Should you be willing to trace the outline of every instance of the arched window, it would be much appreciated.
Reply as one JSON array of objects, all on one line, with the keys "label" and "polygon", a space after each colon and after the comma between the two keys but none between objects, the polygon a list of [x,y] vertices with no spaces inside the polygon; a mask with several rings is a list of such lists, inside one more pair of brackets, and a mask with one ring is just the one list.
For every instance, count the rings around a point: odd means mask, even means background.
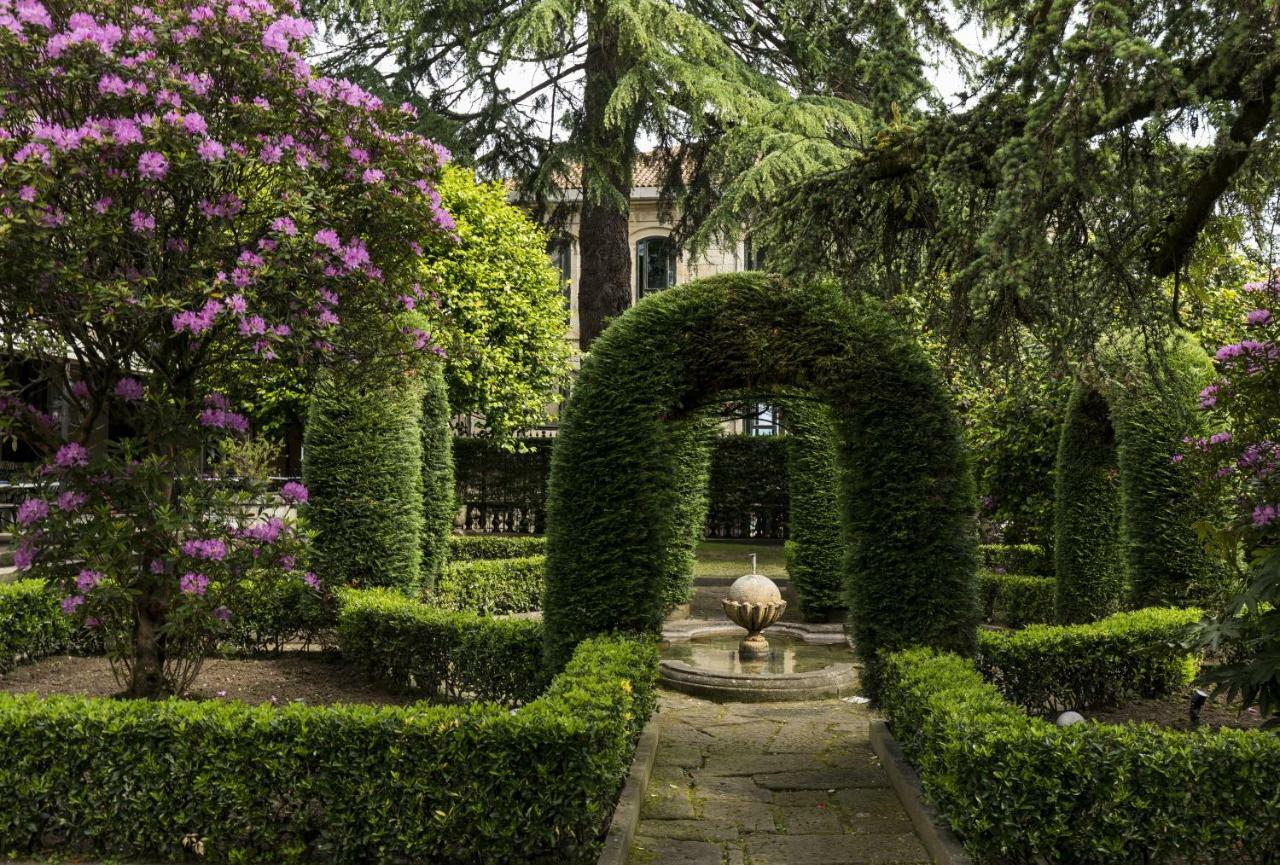
[{"label": "arched window", "polygon": [[571,309],[572,275],[572,241],[568,238],[562,237],[549,241],[547,248],[547,254],[552,264],[559,272],[566,311]]},{"label": "arched window", "polygon": [[651,293],[663,290],[676,284],[676,252],[674,243],[668,237],[654,236],[639,240],[636,244],[636,272],[637,298],[641,299]]}]

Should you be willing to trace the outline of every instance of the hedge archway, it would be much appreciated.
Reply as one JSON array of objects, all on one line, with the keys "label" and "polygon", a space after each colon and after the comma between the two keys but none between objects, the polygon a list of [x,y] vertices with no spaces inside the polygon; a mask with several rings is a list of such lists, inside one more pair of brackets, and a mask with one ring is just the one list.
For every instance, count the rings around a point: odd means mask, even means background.
[{"label": "hedge archway", "polygon": [[874,690],[880,652],[920,643],[968,654],[975,650],[977,626],[975,492],[961,447],[959,427],[938,376],[921,349],[876,307],[846,301],[833,286],[794,286],[773,275],[740,272],[698,280],[647,298],[616,320],[592,346],[566,409],[553,454],[548,504],[547,591],[544,611],[548,659],[558,667],[582,638],[601,631],[660,632],[664,615],[667,550],[681,532],[679,467],[686,455],[668,431],[672,422],[685,422],[724,392],[792,387],[806,390],[832,407],[842,467],[843,501],[857,503],[845,512],[846,584],[856,642]]},{"label": "hedge archway", "polygon": [[1192,477],[1172,460],[1184,448],[1183,437],[1199,435],[1205,426],[1197,409],[1198,393],[1213,377],[1213,363],[1191,336],[1178,333],[1164,348],[1163,363],[1156,365],[1137,337],[1123,337],[1102,353],[1100,369],[1077,379],[1064,416],[1057,462],[1055,526],[1056,617],[1063,624],[1098,620],[1126,606],[1181,605],[1208,602],[1221,587],[1224,570],[1205,550],[1192,525],[1202,516]]}]

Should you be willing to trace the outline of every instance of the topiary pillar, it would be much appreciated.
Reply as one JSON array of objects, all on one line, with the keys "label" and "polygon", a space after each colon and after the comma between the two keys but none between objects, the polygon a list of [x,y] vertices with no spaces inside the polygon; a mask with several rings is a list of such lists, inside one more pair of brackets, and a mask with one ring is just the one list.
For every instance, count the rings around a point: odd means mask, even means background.
[{"label": "topiary pillar", "polygon": [[693,571],[697,547],[702,538],[708,507],[708,479],[710,470],[712,438],[715,434],[715,421],[707,414],[698,414],[691,418],[671,423],[666,431],[673,456],[673,482],[670,488],[671,521],[667,529],[670,533],[664,544],[662,597],[664,613],[690,601],[693,595]]},{"label": "topiary pillar", "polygon": [[786,433],[787,472],[790,504],[786,557],[788,574],[795,588],[805,620],[828,621],[846,612],[843,578],[845,547],[843,543],[839,497],[839,471],[834,428],[829,407],[799,396],[774,400],[781,410]]},{"label": "topiary pillar", "polygon": [[413,378],[400,378],[394,381],[363,381],[344,374],[324,377],[312,398],[305,439],[304,479],[311,495],[305,511],[308,526],[315,534],[312,546],[312,566],[327,586],[394,587],[411,593],[419,587],[421,572],[423,512],[422,435],[419,420],[422,410],[422,388]]},{"label": "topiary pillar", "polygon": [[452,533],[457,510],[448,391],[442,365],[432,362],[424,372],[420,427],[423,505],[423,522],[421,534],[421,581],[423,590],[430,590],[442,573],[449,554],[449,539]]}]

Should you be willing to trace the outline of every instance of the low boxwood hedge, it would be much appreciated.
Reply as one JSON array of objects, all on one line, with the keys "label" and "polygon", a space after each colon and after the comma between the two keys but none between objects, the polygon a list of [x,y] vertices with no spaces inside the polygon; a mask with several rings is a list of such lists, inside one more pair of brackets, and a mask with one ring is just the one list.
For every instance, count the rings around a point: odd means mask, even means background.
[{"label": "low boxwood hedge", "polygon": [[93,653],[101,651],[101,641],[97,634],[74,626],[72,620],[61,612],[59,595],[48,590],[44,581],[29,579],[0,585],[0,674],[7,673],[19,664],[57,653]]},{"label": "low boxwood hedge", "polygon": [[450,561],[467,561],[497,559],[520,558],[545,554],[545,535],[455,535],[450,538]]},{"label": "low boxwood hedge", "polygon": [[435,608],[391,590],[347,590],[339,593],[338,643],[344,657],[371,677],[397,689],[445,699],[472,697],[512,706],[533,700],[546,688],[550,678],[541,660],[543,632],[539,622],[523,619],[498,619],[469,612],[455,612]]},{"label": "low boxwood hedge", "polygon": [[1053,575],[1053,563],[1043,547],[1035,544],[983,544],[978,547],[982,567],[990,571],[1047,576]]},{"label": "low boxwood hedge", "polygon": [[1030,624],[1046,624],[1054,622],[1055,600],[1055,584],[1052,578],[1019,574],[998,573],[983,570],[979,575],[979,591],[985,621],[1020,628]]},{"label": "low boxwood hedge", "polygon": [[925,648],[896,653],[887,660],[881,701],[905,755],[918,768],[925,791],[979,863],[1044,863],[1048,865],[1113,865],[1118,862],[1165,863],[1273,863],[1280,846],[1280,802],[1274,782],[1280,775],[1280,737],[1266,732],[1233,730],[1181,732],[1144,725],[1079,724],[1063,728],[1025,714],[982,678],[971,661]]},{"label": "low boxwood hedge", "polygon": [[1147,697],[1165,693],[1192,681],[1197,663],[1184,644],[1187,629],[1203,615],[1195,609],[1152,608],[1117,614],[1087,625],[1032,625],[1018,631],[984,631],[979,634],[978,668],[1014,702],[1034,712],[1115,704],[1128,697]]},{"label": "low boxwood hedge", "polygon": [[454,562],[448,565],[433,591],[424,597],[425,602],[442,609],[475,612],[484,615],[499,615],[540,611],[545,581],[545,556],[538,555],[518,558]]},{"label": "low boxwood hedge", "polygon": [[[575,863],[594,863],[638,734],[653,708],[656,652],[652,645],[614,636],[585,639],[544,694],[516,711],[490,701],[463,706],[247,706],[241,703],[170,701],[153,702],[0,694],[0,850],[24,855],[49,851],[84,856],[250,863]],[[346,602],[348,639],[358,619],[368,627],[367,647],[376,639],[396,640],[399,650],[420,652],[415,640],[432,640],[450,628],[439,610],[412,617],[391,602],[391,592],[372,592]],[[539,650],[539,625],[455,615],[457,640],[490,643],[490,658],[518,669]],[[468,649],[449,656],[448,664],[483,666]],[[374,627],[375,609],[394,626]]]}]

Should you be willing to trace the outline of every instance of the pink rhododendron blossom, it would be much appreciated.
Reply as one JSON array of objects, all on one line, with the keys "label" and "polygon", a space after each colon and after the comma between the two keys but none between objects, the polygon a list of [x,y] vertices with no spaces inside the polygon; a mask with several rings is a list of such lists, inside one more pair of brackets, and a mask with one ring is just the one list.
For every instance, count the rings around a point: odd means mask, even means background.
[{"label": "pink rhododendron blossom", "polygon": [[207,575],[197,572],[187,572],[180,579],[180,589],[184,594],[201,596],[205,595],[209,584],[209,579]]},{"label": "pink rhododendron blossom", "polygon": [[105,579],[105,575],[97,571],[86,569],[80,571],[76,579],[76,583],[77,587],[82,594],[86,594],[93,589],[101,582]]},{"label": "pink rhododendron blossom", "polygon": [[1272,319],[1272,312],[1268,309],[1256,309],[1247,313],[1246,318],[1247,325],[1256,326],[1263,326],[1269,324]]},{"label": "pink rhododendron blossom", "polygon": [[82,467],[87,465],[89,461],[88,450],[81,444],[72,442],[62,446],[55,455],[55,464],[60,468],[66,469],[74,467]]},{"label": "pink rhododendron blossom", "polygon": [[138,401],[142,399],[144,395],[144,388],[141,382],[134,378],[130,377],[125,377],[118,380],[113,390],[115,396],[126,401]]},{"label": "pink rhododendron blossom", "polygon": [[182,552],[186,557],[214,561],[221,561],[225,559],[228,551],[226,543],[220,539],[213,538],[211,539],[189,539],[182,544]]},{"label": "pink rhododendron blossom", "polygon": [[140,175],[147,179],[158,180],[163,179],[167,173],[169,165],[168,159],[161,153],[154,151],[147,151],[139,156],[137,165]]},{"label": "pink rhododendron blossom", "polygon": [[56,505],[61,512],[68,513],[74,513],[87,502],[87,495],[81,492],[71,490],[67,490],[60,493],[56,501]]},{"label": "pink rhododendron blossom", "polygon": [[321,583],[318,577],[314,572],[308,571],[303,576],[303,581],[305,585],[314,590],[320,590],[321,586]]},{"label": "pink rhododendron blossom", "polygon": [[28,527],[47,518],[50,512],[48,502],[42,499],[34,498],[28,498],[21,503],[16,510],[15,518],[19,526]]},{"label": "pink rhododendron blossom", "polygon": [[249,422],[244,416],[234,412],[213,408],[207,408],[200,413],[199,422],[201,426],[208,428],[233,430],[245,434],[249,428]]},{"label": "pink rhododendron blossom", "polygon": [[293,481],[285,483],[281,488],[280,495],[286,502],[302,504],[308,502],[309,496],[309,492],[306,486],[300,483]]},{"label": "pink rhododendron blossom", "polygon": [[206,138],[197,145],[197,153],[202,160],[206,162],[217,162],[222,161],[225,157],[225,147],[218,141],[210,138]]},{"label": "pink rhododendron blossom", "polygon": [[70,616],[75,613],[78,608],[84,603],[85,599],[82,595],[64,597],[61,602],[61,609],[64,615]]}]

